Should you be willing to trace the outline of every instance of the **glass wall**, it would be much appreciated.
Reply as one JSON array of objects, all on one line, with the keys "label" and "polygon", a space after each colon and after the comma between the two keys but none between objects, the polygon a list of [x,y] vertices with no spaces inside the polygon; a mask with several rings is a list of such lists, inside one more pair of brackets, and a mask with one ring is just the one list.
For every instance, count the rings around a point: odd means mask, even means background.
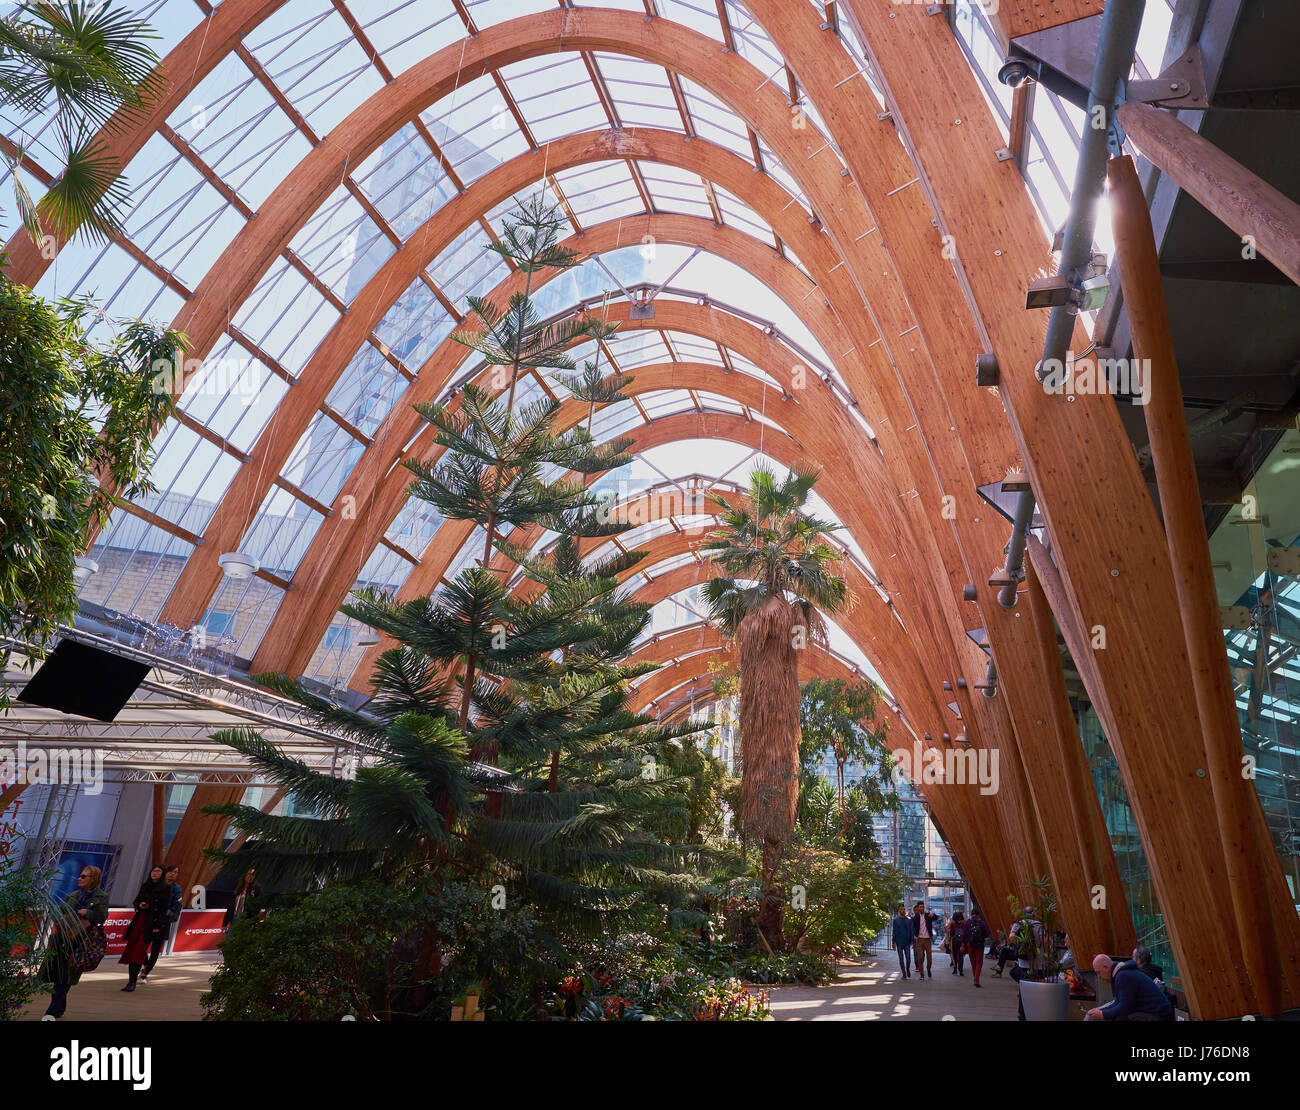
[{"label": "glass wall", "polygon": [[1296,727],[1300,714],[1300,538],[1300,432],[1294,428],[1259,436],[1253,479],[1239,504],[1231,506],[1212,530],[1210,548],[1220,606],[1224,608],[1225,635],[1245,753],[1286,878],[1292,899],[1300,903],[1300,736]]},{"label": "glass wall", "polygon": [[1119,872],[1138,941],[1152,951],[1153,962],[1163,968],[1167,977],[1177,975],[1177,969],[1146,857],[1118,763],[1094,710],[1088,705],[1079,711],[1079,729]]}]

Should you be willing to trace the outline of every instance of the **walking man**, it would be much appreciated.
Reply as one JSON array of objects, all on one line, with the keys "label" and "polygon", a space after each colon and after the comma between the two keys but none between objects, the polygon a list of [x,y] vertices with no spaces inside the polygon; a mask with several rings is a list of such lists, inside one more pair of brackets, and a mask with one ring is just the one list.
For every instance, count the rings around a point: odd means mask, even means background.
[{"label": "walking man", "polygon": [[913,944],[913,932],[911,923],[906,914],[904,904],[899,904],[896,908],[896,914],[892,924],[892,943],[897,952],[903,980],[910,979],[911,952]]},{"label": "walking man", "polygon": [[911,920],[915,953],[916,968],[920,978],[925,979],[927,970],[932,980],[932,945],[938,914],[926,912],[924,902],[917,902]]}]

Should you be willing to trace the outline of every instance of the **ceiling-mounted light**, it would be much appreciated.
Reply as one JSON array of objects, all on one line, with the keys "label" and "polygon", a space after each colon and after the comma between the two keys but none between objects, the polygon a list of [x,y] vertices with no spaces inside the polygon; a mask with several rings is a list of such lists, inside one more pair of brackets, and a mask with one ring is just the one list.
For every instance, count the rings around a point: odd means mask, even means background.
[{"label": "ceiling-mounted light", "polygon": [[76,556],[74,560],[73,578],[78,585],[84,584],[92,575],[98,572],[99,567],[97,562],[87,556]]},{"label": "ceiling-mounted light", "polygon": [[232,552],[221,555],[218,561],[224,575],[229,578],[236,580],[244,580],[249,578],[260,569],[260,565],[256,559],[242,552]]}]

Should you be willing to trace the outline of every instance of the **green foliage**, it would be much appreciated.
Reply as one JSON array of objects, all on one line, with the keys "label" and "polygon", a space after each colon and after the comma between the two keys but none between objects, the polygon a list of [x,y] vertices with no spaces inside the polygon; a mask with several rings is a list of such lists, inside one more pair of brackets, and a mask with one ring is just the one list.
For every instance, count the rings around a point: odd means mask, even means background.
[{"label": "green foliage", "polygon": [[[890,782],[891,758],[886,745],[887,725],[874,719],[883,702],[875,684],[813,677],[801,688],[800,795],[798,826],[808,843],[861,860],[877,851],[871,819],[900,805]],[[835,787],[824,784],[817,772],[828,749],[837,763]],[[846,788],[845,768],[853,761],[862,767],[861,779]]]},{"label": "green foliage", "polygon": [[[223,962],[201,1000],[207,1020],[339,1020],[349,1015],[361,1020],[447,1019],[454,997],[487,984],[489,996],[509,980],[527,980],[535,967],[549,975],[551,968],[537,959],[543,950],[535,934],[535,922],[525,908],[493,910],[489,891],[456,884],[440,890],[428,879],[403,887],[373,880],[333,884],[269,915],[263,922],[251,916],[234,924],[222,944]],[[430,989],[417,992],[420,942],[431,924],[440,942],[444,961]]]},{"label": "green foliage", "polygon": [[744,981],[759,984],[800,984],[812,986],[824,985],[837,978],[831,959],[825,955],[802,952],[784,954],[755,954],[745,958],[737,966],[737,972]]},{"label": "green foliage", "polygon": [[850,860],[809,846],[795,844],[789,852],[778,870],[778,885],[792,894],[785,915],[788,947],[792,950],[821,953],[859,943],[878,934],[891,920],[893,907],[901,900],[905,886],[904,876],[895,868],[877,859]]},{"label": "green foliage", "polygon": [[[42,149],[60,159],[54,182],[34,206],[17,173],[13,174],[17,212],[35,242],[42,242],[42,226],[62,242],[83,230],[97,243],[120,229],[119,210],[129,198],[129,189],[118,176],[122,168],[97,132],[135,120],[162,89],[155,68],[159,60],[148,41],[158,38],[144,22],[112,4],[73,1],[68,3],[28,2],[0,20],[0,103],[11,117],[53,109],[52,125],[42,136]],[[21,148],[8,161],[11,169],[22,166],[27,153]]]},{"label": "green foliage", "polygon": [[817,777],[808,776],[801,783],[797,821],[797,833],[803,842],[820,849],[842,855],[851,860],[867,859],[879,855],[879,847],[874,834],[874,817],[878,812],[867,795],[855,786],[847,791],[842,807],[833,786]]},{"label": "green foliage", "polygon": [[820,472],[792,472],[779,481],[772,472],[759,466],[752,471],[748,496],[733,503],[716,493],[709,498],[719,507],[720,526],[699,548],[726,576],[712,578],[700,591],[713,619],[726,631],[734,634],[744,616],[761,608],[770,596],[779,595],[789,600],[798,608],[812,636],[822,634],[820,614],[840,611],[849,601],[846,582],[833,572],[840,555],[825,539],[839,527],[805,512],[803,508]]},{"label": "green foliage", "polygon": [[172,411],[172,395],[154,388],[154,362],[178,360],[184,347],[183,337],[139,321],[126,322],[108,345],[99,348],[84,334],[89,305],[66,300],[50,306],[29,290],[0,276],[0,559],[0,635],[44,645],[60,622],[68,622],[77,610],[75,558],[83,549],[91,523],[99,525],[119,500],[104,487],[111,483],[121,497],[132,498],[152,488],[147,478],[152,430]]},{"label": "green foliage", "polygon": [[24,1007],[43,989],[38,976],[45,949],[37,944],[38,928],[43,916],[53,909],[46,894],[47,885],[32,867],[19,867],[14,857],[4,856],[0,858],[0,1021],[15,1020]]},{"label": "green foliage", "polygon": [[1024,885],[1023,890],[1030,892],[1028,898],[1011,893],[1006,895],[1013,923],[1008,942],[1016,947],[1018,956],[1029,963],[1026,979],[1037,982],[1056,982],[1062,969],[1055,940],[1061,928],[1059,917],[1059,906],[1049,877],[1043,876]]}]

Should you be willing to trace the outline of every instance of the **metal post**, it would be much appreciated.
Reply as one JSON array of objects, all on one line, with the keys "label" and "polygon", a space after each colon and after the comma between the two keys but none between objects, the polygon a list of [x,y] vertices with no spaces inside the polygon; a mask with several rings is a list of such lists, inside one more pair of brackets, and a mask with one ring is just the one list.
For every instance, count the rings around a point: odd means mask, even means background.
[{"label": "metal post", "polygon": [[[1065,226],[1058,275],[1066,276],[1074,286],[1079,284],[1092,257],[1097,208],[1102,193],[1118,94],[1131,68],[1146,0],[1110,0],[1103,13],[1089,98],[1088,123],[1082,134],[1069,215]],[[1023,559],[1028,529],[1034,513],[1035,499],[1031,490],[1019,494],[1004,570],[1012,579],[999,593],[998,602],[1006,608],[1014,608],[1016,595],[1015,583],[1023,576]],[[1069,305],[1051,309],[1043,353],[1036,375],[1042,380],[1041,367],[1048,362],[1064,363],[1073,333],[1077,308]]]}]

